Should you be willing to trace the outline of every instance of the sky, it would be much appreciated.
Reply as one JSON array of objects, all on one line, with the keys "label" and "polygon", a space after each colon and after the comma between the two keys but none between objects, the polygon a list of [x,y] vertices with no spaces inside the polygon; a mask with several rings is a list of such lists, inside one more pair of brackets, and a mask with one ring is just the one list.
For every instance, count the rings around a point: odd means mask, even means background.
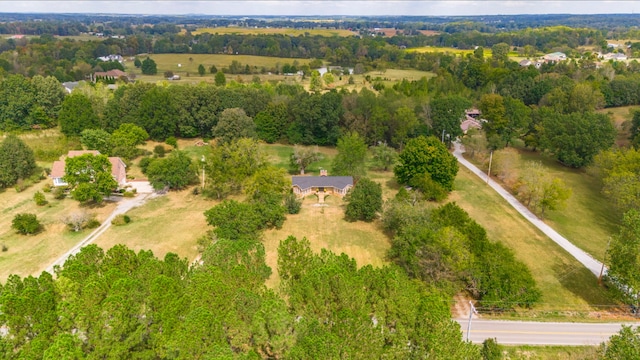
[{"label": "sky", "polygon": [[47,13],[159,14],[174,14],[245,15],[249,16],[262,15],[356,15],[365,16],[388,15],[484,15],[543,14],[590,14],[629,13],[640,12],[640,1],[565,1],[543,0],[513,1],[420,0],[403,0],[399,1],[327,0],[305,1],[288,0],[274,1],[270,0],[220,1],[211,0],[207,1],[175,0],[158,1],[150,0],[145,1],[129,0],[105,1],[96,0],[76,1],[36,1],[0,0],[0,12]]}]

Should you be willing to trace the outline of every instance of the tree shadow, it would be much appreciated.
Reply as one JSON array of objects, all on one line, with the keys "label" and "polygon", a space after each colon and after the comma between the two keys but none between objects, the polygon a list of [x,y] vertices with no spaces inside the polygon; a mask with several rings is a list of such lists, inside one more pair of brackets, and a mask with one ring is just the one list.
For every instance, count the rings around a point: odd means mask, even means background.
[{"label": "tree shadow", "polygon": [[573,310],[586,312],[595,311],[603,311],[618,310],[621,304],[614,299],[614,294],[605,287],[598,284],[598,278],[586,268],[580,264],[572,266],[565,264],[557,264],[552,266],[553,272],[563,287],[585,301],[589,306],[582,309],[573,309]]}]

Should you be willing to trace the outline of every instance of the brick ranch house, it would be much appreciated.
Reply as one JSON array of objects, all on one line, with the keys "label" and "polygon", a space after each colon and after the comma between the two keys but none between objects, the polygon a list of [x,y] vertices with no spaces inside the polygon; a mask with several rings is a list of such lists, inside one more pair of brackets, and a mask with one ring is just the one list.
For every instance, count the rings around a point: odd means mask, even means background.
[{"label": "brick ranch house", "polygon": [[[87,154],[98,155],[101,153],[96,150],[82,150],[80,151],[69,151],[67,155],[58,161],[54,161],[50,175],[53,181],[53,186],[65,186],[69,185],[63,180],[65,173],[65,158],[70,158]],[[127,183],[126,170],[126,166],[120,157],[108,157],[112,167],[111,172],[119,187],[123,187]]]},{"label": "brick ranch house", "polygon": [[292,176],[292,184],[293,192],[299,197],[304,197],[308,195],[321,193],[329,195],[333,194],[343,198],[353,186],[353,176],[327,176],[327,170],[321,170],[321,176]]}]

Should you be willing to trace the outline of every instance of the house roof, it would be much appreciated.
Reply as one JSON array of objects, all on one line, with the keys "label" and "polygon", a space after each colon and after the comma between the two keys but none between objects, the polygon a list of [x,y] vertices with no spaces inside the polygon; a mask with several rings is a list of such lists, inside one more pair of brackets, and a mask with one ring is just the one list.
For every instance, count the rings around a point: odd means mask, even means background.
[{"label": "house roof", "polygon": [[65,162],[63,161],[54,161],[50,174],[52,178],[60,178],[64,176],[65,174]]},{"label": "house roof", "polygon": [[349,186],[353,186],[353,176],[292,176],[292,185],[297,186],[302,190],[304,190],[313,187],[333,187],[339,189],[344,189]]},{"label": "house roof", "polygon": [[113,69],[106,72],[97,72],[93,75],[96,77],[107,77],[118,78],[124,76],[126,76],[126,73],[118,69]]}]

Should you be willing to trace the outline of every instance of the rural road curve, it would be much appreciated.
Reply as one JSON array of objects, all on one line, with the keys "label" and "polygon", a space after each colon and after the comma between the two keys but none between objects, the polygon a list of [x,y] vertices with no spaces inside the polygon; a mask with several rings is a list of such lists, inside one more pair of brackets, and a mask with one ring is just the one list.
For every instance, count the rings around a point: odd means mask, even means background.
[{"label": "rural road curve", "polygon": [[[637,323],[574,323],[540,322],[503,321],[495,320],[472,320],[469,340],[474,343],[481,343],[487,338],[495,338],[499,344],[517,345],[521,344],[532,345],[567,345],[576,346],[597,345],[605,341],[612,335],[618,332],[622,325],[637,325]],[[455,319],[461,326],[463,339],[467,339],[467,331],[468,319]]]},{"label": "rural road curve", "polygon": [[146,194],[140,194],[133,198],[121,198],[118,200],[118,204],[112,213],[104,220],[100,226],[93,231],[86,237],[72,248],[56,260],[50,265],[44,271],[54,274],[54,266],[62,266],[69,256],[74,255],[79,252],[81,248],[91,243],[103,233],[111,226],[111,221],[118,215],[123,214],[135,207],[142,205],[147,199],[157,196],[154,194]]},{"label": "rural road curve", "polygon": [[[603,267],[603,264],[584,251],[580,249],[558,233],[548,225],[546,224],[521,203],[510,193],[497,183],[490,179],[488,184],[497,192],[514,208],[523,216],[546,235],[575,258],[588,269],[598,278]],[[453,154],[461,164],[478,176],[484,181],[487,182],[487,175],[463,157],[462,154],[464,152],[463,147],[459,142],[454,142],[454,150]],[[605,266],[603,274],[607,273],[607,269]]]}]

